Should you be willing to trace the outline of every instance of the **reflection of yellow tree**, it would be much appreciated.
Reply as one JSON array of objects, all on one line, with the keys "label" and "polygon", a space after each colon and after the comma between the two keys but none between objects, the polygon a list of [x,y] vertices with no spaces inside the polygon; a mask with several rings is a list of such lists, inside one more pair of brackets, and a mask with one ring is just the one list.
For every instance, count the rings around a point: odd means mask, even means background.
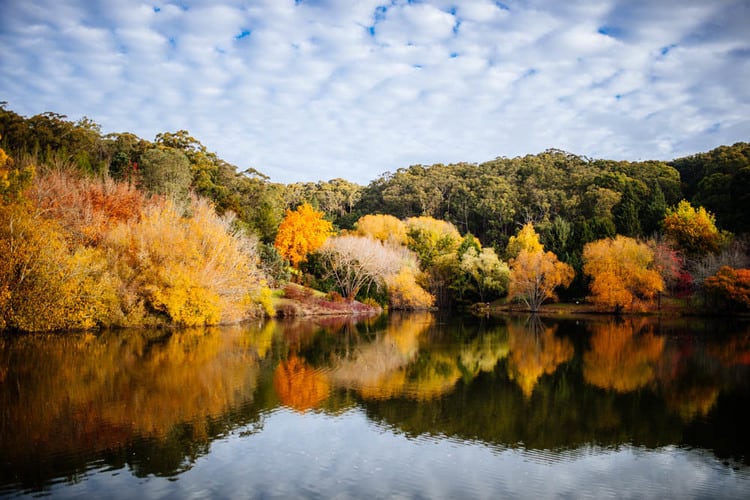
[{"label": "reflection of yellow tree", "polygon": [[664,346],[664,338],[648,333],[634,335],[635,327],[629,323],[617,323],[612,321],[604,324],[592,325],[591,350],[584,355],[584,379],[590,384],[606,389],[613,389],[619,392],[629,392],[644,386],[654,379],[654,366],[661,356]]},{"label": "reflection of yellow tree", "polygon": [[461,365],[471,376],[475,376],[480,372],[492,372],[499,361],[508,355],[510,348],[508,341],[508,336],[506,328],[501,328],[484,334],[475,339],[469,344],[462,347],[459,356],[459,361]]},{"label": "reflection of yellow tree", "polygon": [[720,391],[719,387],[714,384],[703,385],[693,385],[682,390],[677,389],[670,390],[665,397],[668,407],[676,411],[685,421],[689,421],[698,416],[706,416],[716,402]]},{"label": "reflection of yellow tree", "polygon": [[293,354],[287,360],[279,364],[274,374],[273,384],[280,401],[286,406],[302,412],[318,406],[327,399],[330,388],[327,378],[323,373],[308,366],[304,360]]},{"label": "reflection of yellow tree", "polygon": [[206,438],[208,422],[253,398],[258,372],[254,347],[245,345],[246,328],[234,327],[182,331],[173,333],[165,342],[149,342],[148,332],[96,336],[72,334],[61,337],[23,337],[1,349],[13,349],[13,359],[24,365],[7,366],[7,378],[20,388],[18,397],[0,401],[2,419],[7,425],[0,426],[0,451],[3,456],[32,453],[35,446],[40,453],[76,449],[85,443],[94,449],[118,448],[137,435],[165,439],[176,425],[189,423],[195,438]]},{"label": "reflection of yellow tree", "polygon": [[547,327],[540,322],[537,317],[533,316],[529,323],[509,322],[508,327],[509,345],[510,353],[508,363],[508,371],[509,377],[517,382],[526,397],[530,397],[537,382],[542,375],[554,373],[559,365],[571,359],[574,353],[574,349],[570,340],[556,337],[555,332],[558,326]]},{"label": "reflection of yellow tree", "polygon": [[383,335],[378,337],[375,341],[355,348],[353,356],[349,359],[341,360],[332,374],[332,380],[337,385],[357,389],[364,397],[383,399],[402,393],[406,380],[405,368],[419,353],[419,336],[434,323],[434,318],[429,312],[402,317],[398,316],[392,317]]}]

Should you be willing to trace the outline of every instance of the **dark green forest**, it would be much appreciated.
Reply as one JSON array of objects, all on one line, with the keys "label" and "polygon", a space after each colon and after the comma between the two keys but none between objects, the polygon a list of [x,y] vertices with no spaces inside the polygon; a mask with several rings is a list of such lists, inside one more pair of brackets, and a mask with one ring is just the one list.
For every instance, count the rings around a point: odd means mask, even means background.
[{"label": "dark green forest", "polygon": [[471,233],[487,245],[503,248],[521,225],[532,221],[549,249],[562,256],[593,240],[617,234],[646,237],[657,231],[667,208],[684,199],[715,214],[718,227],[739,235],[750,230],[750,144],[742,142],[667,162],[594,159],[555,149],[515,158],[500,157],[481,163],[413,165],[385,173],[364,187],[340,178],[312,183],[278,184],[257,169],[233,165],[221,159],[185,130],[160,133],[151,142],[128,132],[103,134],[99,125],[90,119],[70,120],[64,115],[48,112],[27,118],[9,110],[5,102],[0,109],[0,146],[15,158],[29,157],[44,164],[73,166],[86,175],[108,175],[121,180],[139,173],[143,188],[156,192],[192,190],[214,202],[218,211],[234,211],[246,226],[256,232],[264,241],[271,242],[285,210],[306,202],[323,211],[338,228],[348,229],[364,214],[389,214],[401,218],[424,215],[452,222],[463,234]]}]

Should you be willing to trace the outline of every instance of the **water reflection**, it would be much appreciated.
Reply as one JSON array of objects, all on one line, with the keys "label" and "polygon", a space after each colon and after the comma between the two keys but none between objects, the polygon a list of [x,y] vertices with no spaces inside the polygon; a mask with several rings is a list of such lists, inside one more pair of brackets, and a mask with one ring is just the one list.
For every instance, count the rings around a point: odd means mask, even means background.
[{"label": "water reflection", "polygon": [[[630,446],[644,450],[700,448],[744,471],[750,463],[750,434],[747,429],[750,397],[750,329],[747,324],[734,325],[735,332],[692,333],[685,324],[676,325],[652,319],[620,320],[604,318],[572,321],[522,317],[483,319],[418,314],[375,318],[362,322],[339,318],[169,332],[137,331],[0,338],[0,494],[26,488],[43,489],[61,478],[71,485],[95,468],[128,469],[136,476],[184,477],[200,457],[212,457],[216,444],[266,435],[266,420],[282,408],[296,416],[295,425],[312,425],[323,414],[344,425],[353,413],[365,416],[370,427],[412,439],[453,440],[498,450],[518,450],[565,463],[593,449],[606,450]],[[272,451],[257,449],[258,462]],[[367,443],[350,444],[365,449]]]}]

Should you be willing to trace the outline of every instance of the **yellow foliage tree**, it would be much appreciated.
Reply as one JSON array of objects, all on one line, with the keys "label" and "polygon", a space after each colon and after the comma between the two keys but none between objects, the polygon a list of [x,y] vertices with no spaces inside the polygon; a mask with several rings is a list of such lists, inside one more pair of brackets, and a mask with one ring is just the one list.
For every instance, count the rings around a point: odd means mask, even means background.
[{"label": "yellow foliage tree", "polygon": [[511,270],[509,288],[509,299],[520,299],[532,311],[536,312],[545,301],[551,299],[556,299],[555,288],[559,286],[568,286],[574,277],[575,273],[572,267],[565,263],[559,261],[554,253],[540,250],[531,252],[523,248],[511,263]]},{"label": "yellow foliage tree", "polygon": [[632,324],[611,321],[605,324],[592,326],[593,334],[590,344],[592,349],[584,354],[583,376],[587,383],[606,389],[612,389],[618,392],[629,392],[644,386],[653,380],[655,373],[655,368],[664,348],[664,338],[655,336],[651,333],[635,334]]},{"label": "yellow foliage tree", "polygon": [[321,247],[333,232],[332,224],[323,218],[324,214],[313,209],[309,203],[305,203],[293,211],[287,209],[285,217],[280,226],[274,244],[282,256],[290,261],[294,267],[298,267],[300,263],[304,262],[309,254]]},{"label": "yellow foliage tree", "polygon": [[530,253],[540,252],[543,251],[543,246],[539,240],[539,236],[536,232],[531,221],[522,227],[515,236],[511,236],[506,247],[506,251],[508,258],[514,258],[518,256],[523,249]]},{"label": "yellow foliage tree", "polygon": [[237,321],[252,316],[252,298],[258,295],[260,286],[253,241],[233,232],[231,218],[218,216],[209,203],[203,200],[193,200],[190,217],[184,217],[171,201],[150,206],[137,223],[121,224],[109,233],[106,244],[117,256],[117,271],[126,287],[121,293],[126,323],[137,323],[143,320],[143,315],[154,312],[165,316],[168,322],[187,326]]},{"label": "yellow foliage tree", "polygon": [[426,291],[417,283],[415,270],[408,266],[404,266],[398,273],[388,276],[385,280],[388,290],[389,301],[392,308],[397,309],[425,309],[433,306],[435,299],[433,295]]},{"label": "yellow foliage tree", "polygon": [[356,229],[358,234],[364,236],[369,236],[383,242],[387,242],[404,246],[407,242],[407,232],[405,223],[391,215],[386,215],[376,214],[374,215],[366,215],[360,218],[356,224]]},{"label": "yellow foliage tree", "polygon": [[699,256],[718,251],[723,243],[728,238],[728,234],[722,234],[715,225],[715,217],[703,207],[694,208],[687,200],[681,200],[676,208],[669,208],[663,222],[665,236],[690,256]]},{"label": "yellow foliage tree", "polygon": [[462,240],[460,234],[454,225],[449,222],[426,216],[406,218],[407,238],[407,246],[416,253],[423,269],[427,269],[438,256],[454,253],[458,248]]},{"label": "yellow foliage tree", "polygon": [[604,239],[589,243],[583,248],[584,272],[592,278],[590,287],[592,294],[591,299],[599,306],[617,311],[636,308],[644,301],[652,299],[656,293],[661,292],[664,288],[663,280],[658,271],[652,269],[653,253],[648,246],[631,238],[618,235],[615,239]]}]

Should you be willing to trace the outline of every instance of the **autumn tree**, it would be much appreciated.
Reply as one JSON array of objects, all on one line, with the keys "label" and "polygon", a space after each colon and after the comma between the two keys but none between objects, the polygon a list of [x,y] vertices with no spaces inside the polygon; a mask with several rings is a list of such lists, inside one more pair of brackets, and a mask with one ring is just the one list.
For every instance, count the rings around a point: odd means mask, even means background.
[{"label": "autumn tree", "polygon": [[705,280],[703,285],[707,292],[725,301],[731,306],[738,306],[745,309],[750,309],[750,269],[735,269],[724,265],[715,275],[710,277]]},{"label": "autumn tree", "polygon": [[510,237],[506,250],[507,258],[515,258],[523,250],[533,253],[534,252],[542,251],[543,247],[535,230],[533,224],[531,222],[527,223],[518,231],[517,235]]},{"label": "autumn tree", "polygon": [[408,218],[405,222],[407,229],[407,246],[416,253],[423,269],[427,269],[438,256],[455,252],[462,241],[460,234],[452,223],[426,216]]},{"label": "autumn tree", "polygon": [[322,261],[328,275],[334,282],[343,295],[350,300],[354,299],[363,287],[368,289],[373,286],[380,286],[386,277],[397,273],[402,266],[402,259],[406,258],[409,252],[404,248],[400,248],[383,245],[380,241],[371,238],[349,235],[329,238],[321,249]]},{"label": "autumn tree", "polygon": [[719,231],[715,224],[715,216],[702,207],[694,208],[687,200],[683,200],[674,208],[669,208],[663,222],[665,236],[689,256],[694,257],[717,252],[727,239],[727,235]]},{"label": "autumn tree", "polygon": [[555,289],[559,286],[568,286],[573,280],[575,273],[572,267],[558,260],[557,256],[551,252],[538,251],[532,252],[522,249],[515,259],[511,259],[510,270],[510,279],[508,291],[509,299],[520,299],[531,311],[536,312],[546,300],[556,299]]},{"label": "autumn tree", "polygon": [[274,244],[284,258],[288,259],[294,267],[298,267],[300,263],[304,262],[309,254],[321,247],[332,233],[332,224],[323,218],[323,213],[313,209],[309,203],[305,203],[293,211],[288,209],[284,219],[281,223]]},{"label": "autumn tree", "polygon": [[405,245],[407,242],[407,232],[406,225],[399,219],[391,215],[386,215],[376,214],[374,215],[366,215],[360,218],[356,224],[356,230],[359,235],[372,237],[383,242],[391,242],[395,244]]},{"label": "autumn tree", "polygon": [[426,309],[432,307],[435,302],[435,297],[419,285],[417,281],[419,271],[416,266],[404,265],[396,274],[390,275],[385,278],[385,282],[387,287],[389,303],[391,309],[404,310],[411,310]]},{"label": "autumn tree", "polygon": [[219,217],[207,201],[198,198],[190,205],[191,217],[185,217],[171,201],[156,203],[147,208],[138,222],[120,224],[109,232],[104,243],[112,254],[118,275],[123,282],[122,297],[122,322],[126,324],[138,324],[154,316],[164,322],[186,326],[225,323],[246,319],[253,315],[254,298],[260,291],[261,279],[256,266],[257,257],[254,240],[234,231],[232,216]]},{"label": "autumn tree", "polygon": [[583,254],[584,264],[584,272],[593,279],[590,286],[592,294],[591,298],[597,305],[617,311],[636,307],[640,301],[650,300],[657,293],[663,291],[664,285],[661,275],[653,267],[653,252],[647,245],[631,238],[617,235],[614,239],[604,239],[589,243],[584,248]]}]

